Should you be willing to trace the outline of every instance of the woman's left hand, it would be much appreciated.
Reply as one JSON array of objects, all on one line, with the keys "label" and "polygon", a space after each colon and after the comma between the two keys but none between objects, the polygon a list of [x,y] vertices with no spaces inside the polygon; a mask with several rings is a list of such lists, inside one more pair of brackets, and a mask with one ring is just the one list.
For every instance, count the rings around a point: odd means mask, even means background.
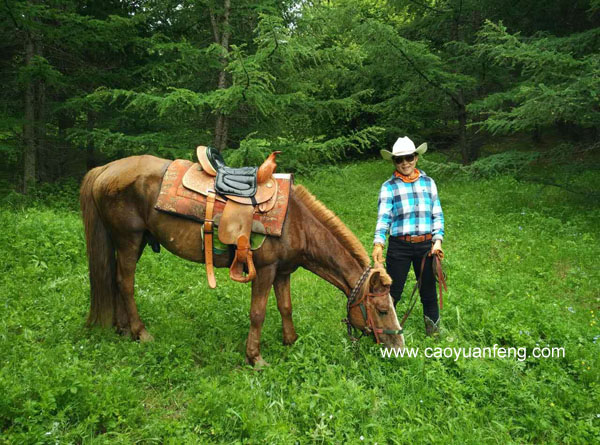
[{"label": "woman's left hand", "polygon": [[441,259],[439,260],[443,260],[444,256],[444,253],[441,246],[442,244],[441,240],[436,240],[433,245],[431,251],[431,255],[436,255]]}]

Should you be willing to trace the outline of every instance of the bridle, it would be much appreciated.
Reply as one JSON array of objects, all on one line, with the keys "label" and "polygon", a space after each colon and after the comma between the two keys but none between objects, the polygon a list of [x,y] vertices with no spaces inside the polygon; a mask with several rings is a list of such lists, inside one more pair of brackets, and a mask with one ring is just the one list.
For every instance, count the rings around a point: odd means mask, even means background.
[{"label": "bridle", "polygon": [[[402,328],[397,330],[377,328],[374,323],[372,312],[369,305],[365,303],[368,298],[383,297],[388,296],[390,292],[374,293],[366,291],[362,293],[361,297],[357,299],[359,293],[365,282],[371,275],[373,270],[372,266],[368,266],[356,283],[347,299],[347,317],[341,321],[346,323],[349,337],[354,341],[358,340],[363,336],[373,333],[377,344],[381,343],[379,336],[381,334],[396,335],[404,333]],[[353,327],[350,321],[350,310],[357,306],[360,308],[365,323],[365,327],[362,331],[361,337],[357,338],[352,334]]]}]

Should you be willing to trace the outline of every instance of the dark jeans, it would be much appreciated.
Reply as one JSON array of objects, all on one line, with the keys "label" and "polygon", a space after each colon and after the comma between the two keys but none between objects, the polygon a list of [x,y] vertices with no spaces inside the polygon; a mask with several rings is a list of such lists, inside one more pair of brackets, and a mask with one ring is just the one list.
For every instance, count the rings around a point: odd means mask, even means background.
[{"label": "dark jeans", "polygon": [[[421,268],[422,257],[431,250],[432,245],[432,241],[427,241],[420,243],[411,243],[401,240],[396,237],[390,237],[386,258],[386,269],[393,281],[390,292],[395,305],[400,301],[411,264],[412,263],[416,278],[418,281]],[[436,292],[436,284],[432,268],[432,257],[428,256],[425,262],[423,277],[420,290],[421,302],[423,306],[423,313],[433,321],[437,322],[439,315],[439,310]]]}]

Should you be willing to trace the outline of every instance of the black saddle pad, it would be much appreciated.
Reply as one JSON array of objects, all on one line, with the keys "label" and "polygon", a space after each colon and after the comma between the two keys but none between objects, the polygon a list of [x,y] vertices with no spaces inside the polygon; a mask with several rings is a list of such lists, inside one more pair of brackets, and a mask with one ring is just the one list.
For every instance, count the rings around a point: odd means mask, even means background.
[{"label": "black saddle pad", "polygon": [[256,175],[258,167],[251,167],[233,168],[222,166],[217,172],[215,184],[216,192],[222,195],[230,195],[249,198],[255,196],[257,189],[257,180]]}]

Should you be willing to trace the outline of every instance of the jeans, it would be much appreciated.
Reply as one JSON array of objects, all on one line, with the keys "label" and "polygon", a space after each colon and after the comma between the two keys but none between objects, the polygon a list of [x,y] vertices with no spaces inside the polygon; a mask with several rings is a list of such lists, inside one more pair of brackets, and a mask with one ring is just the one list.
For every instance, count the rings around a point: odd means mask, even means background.
[{"label": "jeans", "polygon": [[[390,293],[396,306],[401,299],[410,267],[412,263],[417,281],[420,275],[422,259],[431,249],[432,245],[432,240],[419,243],[410,243],[391,236],[389,242],[386,258],[386,269],[393,281],[391,287]],[[430,318],[433,322],[437,322],[439,315],[439,309],[436,291],[436,283],[432,268],[432,256],[427,256],[424,267],[423,277],[420,289],[420,297],[423,308],[424,315]]]}]

